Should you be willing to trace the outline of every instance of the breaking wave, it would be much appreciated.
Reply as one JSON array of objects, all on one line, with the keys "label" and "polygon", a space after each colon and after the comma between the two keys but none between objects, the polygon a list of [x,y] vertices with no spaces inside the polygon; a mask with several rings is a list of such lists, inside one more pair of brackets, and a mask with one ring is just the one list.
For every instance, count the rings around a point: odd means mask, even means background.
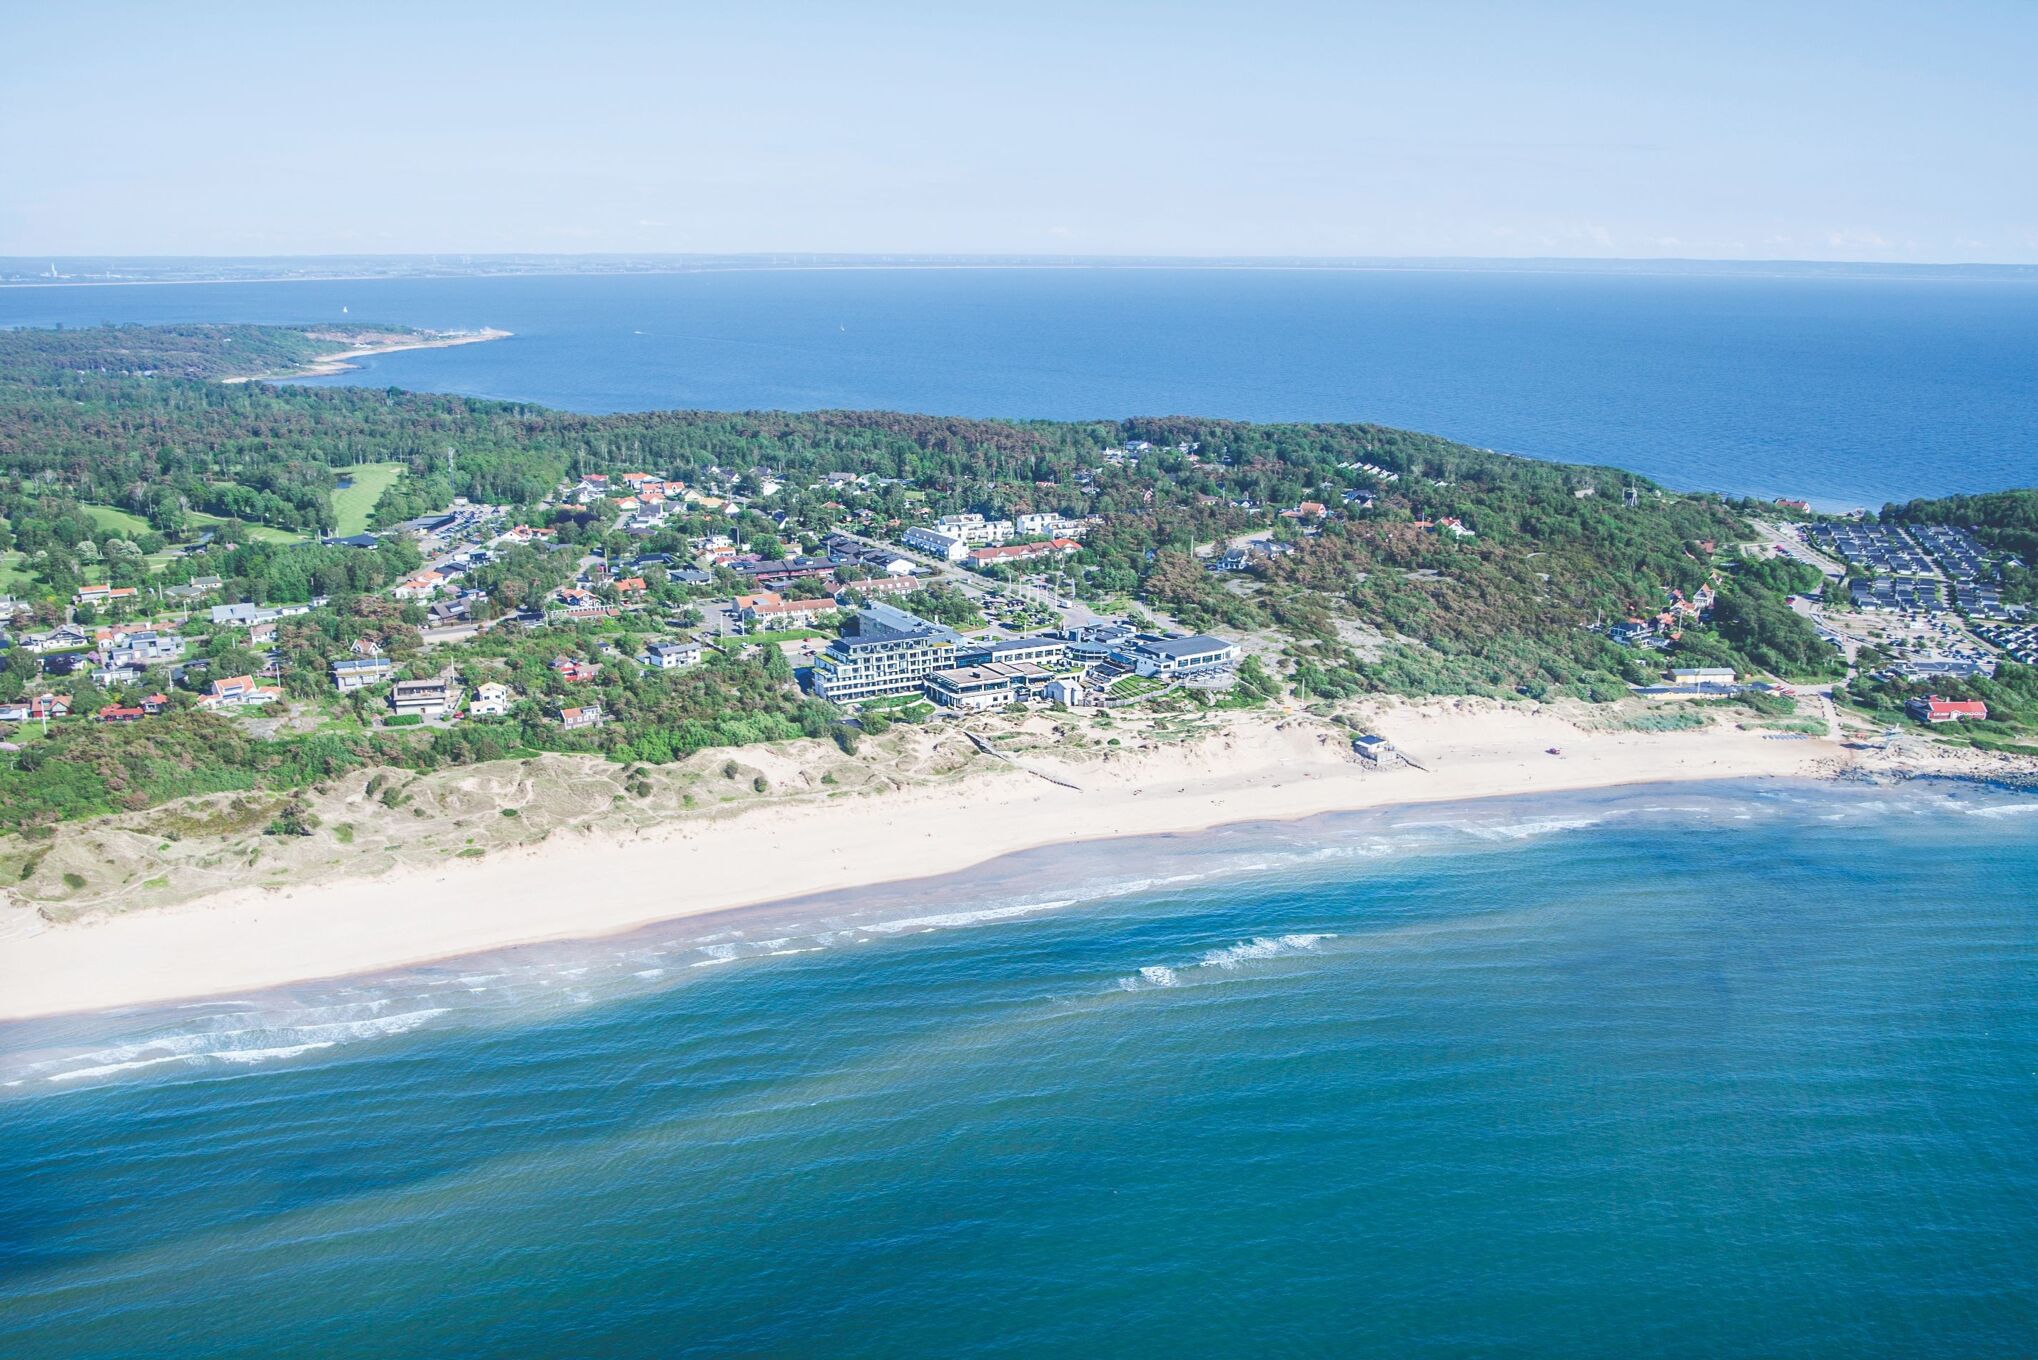
[{"label": "breaking wave", "polygon": [[1322,942],[1337,938],[1333,933],[1295,933],[1278,936],[1255,937],[1224,948],[1206,951],[1195,963],[1181,966],[1149,965],[1132,974],[1118,979],[1118,990],[1135,991],[1184,985],[1184,972],[1192,977],[1201,970],[1234,971],[1248,964],[1282,957],[1316,952]]}]

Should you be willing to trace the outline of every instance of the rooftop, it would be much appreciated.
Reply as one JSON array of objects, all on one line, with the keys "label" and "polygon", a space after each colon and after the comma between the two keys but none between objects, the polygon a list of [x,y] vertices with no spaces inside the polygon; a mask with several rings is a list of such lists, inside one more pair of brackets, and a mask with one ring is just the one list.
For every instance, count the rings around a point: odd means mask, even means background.
[{"label": "rooftop", "polygon": [[928,621],[889,604],[874,602],[857,611],[854,621],[855,633],[837,640],[846,646],[869,645],[899,640],[920,639],[934,641],[961,642],[961,635],[945,625]]}]

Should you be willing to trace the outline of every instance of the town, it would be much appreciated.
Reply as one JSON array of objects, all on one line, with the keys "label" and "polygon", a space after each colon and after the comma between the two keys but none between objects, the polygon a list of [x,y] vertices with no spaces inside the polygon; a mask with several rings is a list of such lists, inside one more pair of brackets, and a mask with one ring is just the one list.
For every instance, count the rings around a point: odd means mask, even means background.
[{"label": "town", "polygon": [[[1183,420],[1092,426],[954,421],[879,413],[585,417],[462,401],[442,443],[419,446],[428,397],[248,384],[231,389],[293,432],[249,463],[197,429],[177,473],[148,482],[122,453],[64,458],[73,387],[104,409],[182,420],[164,401],[253,366],[284,366],[332,342],[284,328],[0,334],[0,378],[48,437],[13,450],[20,472],[0,485],[0,737],[13,817],[24,826],[235,787],[293,787],[362,764],[432,768],[553,752],[660,765],[697,751],[807,738],[853,747],[899,722],[988,726],[1032,712],[1163,723],[1258,706],[1364,732],[1368,696],[1623,706],[1608,720],[1663,731],[1723,720],[1785,739],[1888,740],[1892,730],[1979,750],[2020,748],[2033,719],[2032,555],[2022,500],[1934,503],[1848,517],[1667,490],[1620,471],[1536,462],[1370,425],[1280,427]],[[61,752],[89,756],[72,783],[34,776]],[[168,362],[186,375],[167,385],[146,377]]]},{"label": "town", "polygon": [[[594,519],[635,540],[660,539],[662,549],[615,557],[562,538],[557,526],[513,522],[510,507],[454,502],[380,531],[325,537],[318,547],[364,553],[399,548],[416,563],[377,593],[398,628],[359,635],[323,664],[332,697],[381,705],[386,727],[508,716],[523,707],[567,732],[603,726],[612,716],[580,692],[612,665],[659,673],[698,666],[706,659],[767,652],[783,661],[789,685],[852,714],[865,709],[957,716],[992,707],[1045,704],[1109,709],[1179,691],[1219,697],[1234,686],[1241,648],[1222,638],[1168,629],[1131,616],[1105,620],[1074,600],[1067,583],[1022,569],[1072,557],[1092,522],[1039,512],[1002,519],[962,512],[904,528],[890,544],[847,532],[826,532],[808,551],[764,533],[701,532],[672,543],[675,516],[697,529],[742,520],[754,501],[728,486],[713,493],[640,471],[579,476],[530,509],[532,518]],[[158,590],[98,583],[78,587],[66,620],[45,629],[0,630],[0,644],[34,655],[48,680],[86,679],[110,701],[88,709],[77,704],[75,683],[0,703],[0,723],[42,723],[74,716],[125,724],[162,714],[180,693],[201,711],[264,710],[304,694],[302,665],[293,665],[291,623],[334,604],[327,594],[296,603],[222,602],[223,579],[203,572]],[[534,634],[560,639],[542,684],[519,690],[487,636],[498,632],[523,644]],[[764,501],[784,485],[776,474],[755,468],[742,477]],[[21,602],[0,598],[0,618],[17,620]],[[523,589],[533,576],[559,582],[534,596]],[[916,599],[935,607],[939,620],[910,612]],[[211,536],[188,551],[199,562],[212,547]],[[784,515],[757,517],[779,531]]]}]

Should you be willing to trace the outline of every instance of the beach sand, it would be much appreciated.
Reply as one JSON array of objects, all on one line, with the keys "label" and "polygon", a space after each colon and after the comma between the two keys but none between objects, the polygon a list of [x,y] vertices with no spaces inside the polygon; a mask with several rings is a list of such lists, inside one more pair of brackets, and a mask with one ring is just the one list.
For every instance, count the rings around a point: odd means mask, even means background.
[{"label": "beach sand", "polygon": [[402,351],[453,347],[508,338],[512,332],[485,328],[477,331],[442,334],[424,333],[415,338],[393,338],[387,342],[365,343],[321,358],[295,370],[279,373],[234,375],[219,380],[226,384],[239,384],[254,381],[282,381],[299,378],[329,376],[357,368],[353,360]]},{"label": "beach sand", "polygon": [[1342,810],[1670,781],[1839,774],[1854,757],[1832,741],[1788,740],[1728,726],[1664,733],[1586,730],[1551,712],[1467,700],[1381,705],[1373,725],[1426,768],[1367,769],[1352,757],[1342,730],[1306,719],[1234,714],[1213,733],[1181,745],[1098,751],[1074,759],[1036,753],[951,780],[878,793],[757,804],[726,817],[682,816],[624,835],[605,833],[599,819],[537,844],[288,887],[241,887],[170,907],[90,914],[61,924],[17,907],[0,938],[0,1018],[20,1018],[215,995],[413,964],[519,944],[616,933],[656,922],[837,889],[952,873],[1012,852],[1074,841],[1197,830],[1226,823],[1289,819]]}]

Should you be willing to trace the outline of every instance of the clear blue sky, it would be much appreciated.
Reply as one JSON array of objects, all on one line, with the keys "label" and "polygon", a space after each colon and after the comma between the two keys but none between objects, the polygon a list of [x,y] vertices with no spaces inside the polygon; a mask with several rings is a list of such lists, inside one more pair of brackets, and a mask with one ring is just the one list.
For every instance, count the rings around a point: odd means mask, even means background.
[{"label": "clear blue sky", "polygon": [[2038,3],[1282,3],[1135,5],[1035,3],[715,3],[661,7],[607,3],[119,4],[17,5],[0,24],[0,254],[247,254],[543,251],[867,251],[1137,254],[1592,256],[2038,262]]}]

